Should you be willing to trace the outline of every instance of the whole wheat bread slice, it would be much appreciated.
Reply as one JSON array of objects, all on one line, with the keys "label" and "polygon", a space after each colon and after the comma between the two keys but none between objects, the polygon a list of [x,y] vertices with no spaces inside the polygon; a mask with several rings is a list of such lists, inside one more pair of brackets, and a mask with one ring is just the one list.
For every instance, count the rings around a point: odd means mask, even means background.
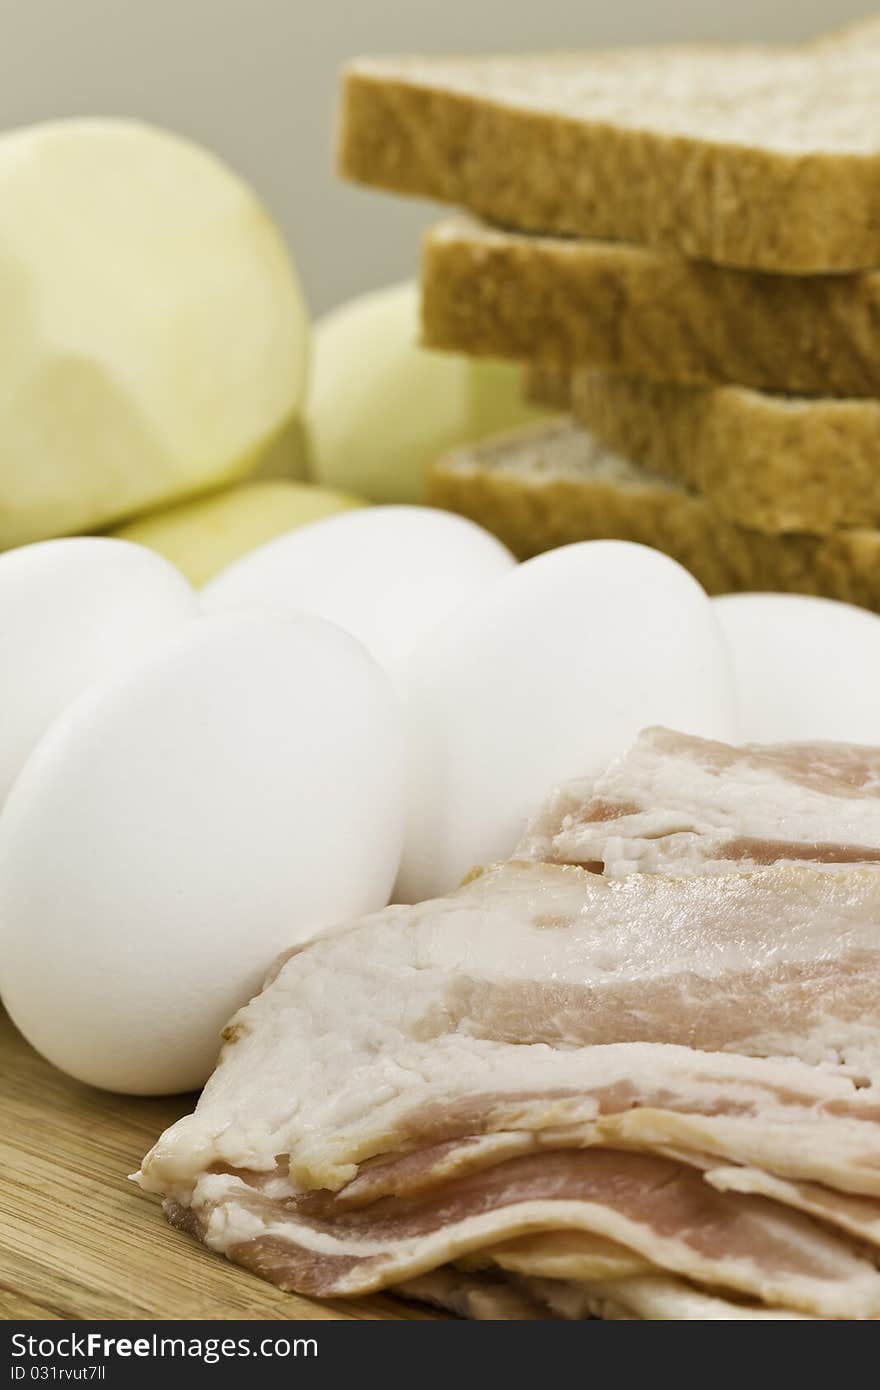
[{"label": "whole wheat bread slice", "polygon": [[421,276],[423,337],[428,346],[562,367],[587,366],[687,384],[732,382],[767,390],[853,397],[880,396],[880,271],[861,275],[800,277],[725,270],[675,255],[611,242],[586,242],[497,231],[469,217],[457,216],[435,225],[424,238]]},{"label": "whole wheat bread slice", "polygon": [[465,516],[488,528],[523,559],[556,546],[587,539],[612,538],[634,541],[657,548],[685,565],[710,593],[755,590],[794,592],[832,597],[880,611],[880,530],[838,530],[824,537],[799,534],[771,536],[731,523],[707,501],[680,485],[657,478],[609,450],[567,416],[451,452],[428,471],[428,501]]},{"label": "whole wheat bread slice", "polygon": [[785,397],[733,386],[693,388],[582,370],[570,378],[570,407],[574,416],[604,444],[651,471],[688,486],[709,501],[724,519],[772,534],[799,531],[823,534],[841,527],[880,527],[880,401]]},{"label": "whole wheat bread slice", "polygon": [[570,412],[572,399],[572,384],[575,373],[570,369],[532,362],[527,364],[523,369],[522,382],[523,399],[530,404],[563,412]]},{"label": "whole wheat bread slice", "polygon": [[861,269],[880,265],[880,129],[876,98],[880,82],[880,21],[874,20],[800,48],[700,45],[528,56],[364,58],[345,69],[339,159],[343,174],[370,185],[459,205],[506,226],[570,235],[619,239],[678,250],[719,264],[795,273]]}]

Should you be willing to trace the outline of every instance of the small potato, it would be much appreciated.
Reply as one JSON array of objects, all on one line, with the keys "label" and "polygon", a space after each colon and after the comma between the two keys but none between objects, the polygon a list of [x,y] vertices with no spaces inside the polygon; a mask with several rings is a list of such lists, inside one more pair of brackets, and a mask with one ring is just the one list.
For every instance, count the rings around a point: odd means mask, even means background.
[{"label": "small potato", "polygon": [[523,400],[521,367],[517,364],[478,360],[420,348],[418,289],[411,281],[352,299],[323,317],[314,328],[312,379],[306,415],[313,476],[323,485],[352,491],[378,502],[420,502],[423,498],[423,480],[426,467],[449,448],[539,418],[543,412]]},{"label": "small potato", "polygon": [[170,560],[195,586],[205,583],[231,563],[270,540],[300,526],[363,505],[359,498],[304,483],[288,481],[250,483],[202,497],[135,521],[117,530],[116,536],[144,545]]},{"label": "small potato", "polygon": [[0,140],[0,549],[74,532],[96,530],[201,490],[230,484],[252,472],[299,413],[305,393],[309,326],[294,267],[278,229],[252,190],[212,154],[168,132],[123,119],[60,120],[6,133]]}]

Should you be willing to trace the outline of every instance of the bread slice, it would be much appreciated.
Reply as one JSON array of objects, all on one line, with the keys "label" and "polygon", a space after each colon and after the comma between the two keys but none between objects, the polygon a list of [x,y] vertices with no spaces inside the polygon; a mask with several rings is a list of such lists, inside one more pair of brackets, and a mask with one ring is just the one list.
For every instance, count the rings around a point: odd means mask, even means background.
[{"label": "bread slice", "polygon": [[470,217],[446,218],[428,232],[424,243],[421,274],[423,335],[427,345],[471,354],[535,361],[548,366],[590,366],[688,384],[731,382],[768,390],[857,397],[880,396],[880,271],[863,275],[804,278],[725,270],[670,254],[609,242],[583,242],[496,231]]},{"label": "bread slice", "polygon": [[571,410],[573,373],[570,369],[551,366],[539,363],[527,363],[523,370],[522,383],[522,397],[527,403],[540,407],[553,409],[562,412],[567,412]]},{"label": "bread slice", "polygon": [[823,534],[841,527],[880,527],[880,401],[785,397],[733,386],[692,388],[583,370],[570,377],[571,411],[600,441],[649,470],[684,484],[703,496],[726,520],[769,533],[802,531]]},{"label": "bread slice", "polygon": [[429,470],[428,501],[463,515],[488,528],[523,559],[556,546],[587,539],[614,538],[641,543],[659,549],[686,566],[710,593],[753,590],[805,593],[840,599],[880,611],[880,530],[839,530],[822,537],[799,534],[771,536],[731,523],[707,501],[680,485],[656,477],[607,449],[569,417],[556,417],[551,421],[449,453]]},{"label": "bread slice", "polygon": [[339,163],[344,175],[372,186],[457,204],[508,227],[578,236],[622,239],[667,248],[724,265],[797,273],[862,269],[880,265],[880,127],[877,120],[877,92],[880,87],[880,20],[870,20],[838,35],[797,48],[702,45],[526,56],[374,58],[355,61],[345,68]]}]

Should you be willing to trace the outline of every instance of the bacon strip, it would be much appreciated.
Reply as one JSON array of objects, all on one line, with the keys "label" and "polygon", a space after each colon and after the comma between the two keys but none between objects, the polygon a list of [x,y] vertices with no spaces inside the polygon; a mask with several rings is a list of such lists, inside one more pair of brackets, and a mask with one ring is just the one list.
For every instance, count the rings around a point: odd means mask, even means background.
[{"label": "bacon strip", "polygon": [[719,1191],[766,1196],[823,1221],[867,1243],[880,1247],[880,1201],[839,1193],[814,1183],[788,1181],[754,1168],[734,1166],[707,1170],[704,1174],[704,1180]]},{"label": "bacon strip", "polygon": [[727,873],[782,861],[808,861],[827,865],[880,862],[880,749],[841,744],[796,744],[737,748],[655,727],[643,732],[631,749],[599,778],[573,783],[555,793],[534,819],[517,851],[519,857],[590,866],[616,878],[635,872],[689,874]]},{"label": "bacon strip", "polygon": [[523,1236],[488,1248],[457,1262],[460,1267],[479,1270],[488,1267],[496,1267],[507,1272],[556,1280],[570,1280],[580,1282],[617,1280],[653,1270],[653,1266],[642,1256],[607,1238],[582,1232],[561,1231]]},{"label": "bacon strip", "polygon": [[461,1271],[454,1267],[444,1266],[396,1285],[393,1291],[403,1297],[426,1303],[470,1320],[536,1320],[556,1317],[542,1300],[532,1295],[526,1287],[516,1287],[506,1280]]},{"label": "bacon strip", "polygon": [[239,1175],[217,1174],[205,1181],[185,1221],[212,1247],[281,1285],[315,1296],[359,1295],[409,1279],[492,1243],[537,1230],[585,1231],[619,1243],[656,1265],[703,1284],[735,1290],[760,1300],[827,1317],[880,1318],[880,1272],[843,1236],[834,1234],[809,1218],[761,1197],[718,1193],[694,1170],[656,1156],[594,1149],[519,1157],[434,1188],[416,1198],[383,1198],[362,1209],[338,1211],[330,1194],[291,1196],[283,1200],[247,1185]]},{"label": "bacon strip", "polygon": [[394,1292],[471,1319],[571,1319],[598,1318],[608,1320],[810,1320],[812,1315],[765,1307],[747,1301],[739,1302],[700,1290],[680,1279],[658,1273],[589,1284],[541,1278],[518,1278],[513,1284],[444,1267],[395,1287]]},{"label": "bacon strip", "polygon": [[[219,1252],[285,1287],[317,1296],[353,1295],[400,1285],[474,1255],[482,1259],[524,1237],[590,1236],[593,1262],[579,1267],[586,1280],[510,1269],[478,1281],[489,1307],[501,1306],[487,1283],[550,1277],[568,1299],[580,1288],[592,1307],[637,1308],[641,1294],[613,1303],[605,1290],[614,1253],[620,1285],[661,1271],[700,1288],[818,1317],[880,1318],[880,1274],[862,1248],[880,1191],[880,1054],[874,1017],[880,979],[880,876],[875,869],[780,865],[729,875],[604,877],[577,867],[514,861],[488,870],[447,899],[386,911],[330,931],[281,960],[263,992],[232,1020],[220,1062],[194,1113],[171,1128],[145,1158],[138,1181],[166,1197],[169,1217]],[[736,1165],[763,1177],[717,1176]]]},{"label": "bacon strip", "polygon": [[[878,1074],[877,1033],[870,1022],[880,987],[880,874],[864,868],[831,875],[802,866],[775,867],[726,880],[637,877],[617,883],[574,868],[515,863],[495,868],[445,900],[387,911],[330,933],[292,955],[266,990],[236,1016],[226,1048],[194,1114],[170,1129],[143,1163],[144,1184],[185,1201],[194,1178],[215,1163],[267,1172],[287,1153],[298,1185],[339,1189],[365,1159],[475,1132],[568,1130],[594,1119],[623,1085],[627,1104],[656,1105],[705,1111],[751,1105],[764,1116],[791,1090],[809,1110],[833,1098],[847,1114],[880,1122],[880,1100],[829,1074],[780,1062],[759,1070],[739,1055],[726,1068],[676,1047],[817,1062],[860,1079]],[[626,1052],[626,1043],[651,1045],[644,1055]]]},{"label": "bacon strip", "polygon": [[880,1155],[869,1133],[839,1120],[819,1127],[795,1119],[781,1123],[769,1117],[752,1122],[730,1115],[683,1114],[646,1107],[603,1119],[595,1128],[593,1142],[680,1158],[684,1155],[709,1155],[738,1164],[759,1167],[771,1174],[796,1181],[810,1181],[868,1197],[880,1197]]},{"label": "bacon strip", "polygon": [[590,1284],[569,1283],[539,1279],[526,1279],[517,1284],[533,1298],[542,1300],[558,1317],[569,1319],[597,1317],[607,1320],[804,1320],[815,1316],[779,1308],[768,1308],[748,1302],[739,1302],[697,1289],[685,1281],[661,1273],[608,1282],[597,1281]]}]

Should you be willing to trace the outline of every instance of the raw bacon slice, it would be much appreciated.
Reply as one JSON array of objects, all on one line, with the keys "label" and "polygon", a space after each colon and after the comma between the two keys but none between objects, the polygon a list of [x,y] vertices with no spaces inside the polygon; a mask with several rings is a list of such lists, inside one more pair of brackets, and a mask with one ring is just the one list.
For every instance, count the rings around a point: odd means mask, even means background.
[{"label": "raw bacon slice", "polygon": [[737,1302],[699,1289],[685,1281],[656,1271],[648,1275],[589,1283],[543,1278],[517,1278],[513,1284],[444,1267],[394,1288],[394,1292],[472,1319],[568,1319],[600,1318],[604,1320],[812,1320],[813,1315],[762,1306],[750,1301]]},{"label": "raw bacon slice", "polygon": [[650,1263],[697,1282],[824,1317],[880,1318],[880,1272],[851,1242],[801,1214],[762,1197],[718,1193],[698,1171],[652,1155],[593,1149],[517,1157],[410,1198],[385,1198],[353,1211],[338,1211],[332,1194],[279,1195],[247,1182],[241,1174],[211,1174],[182,1222],[213,1248],[281,1285],[314,1296],[360,1295],[410,1279],[494,1243],[532,1231],[583,1231],[625,1245]]},{"label": "raw bacon slice", "polygon": [[536,1279],[524,1279],[518,1285],[534,1299],[540,1300],[559,1317],[570,1319],[594,1317],[610,1320],[808,1320],[816,1316],[778,1308],[768,1308],[749,1302],[736,1302],[696,1288],[681,1279],[656,1273],[603,1283],[582,1284]]},{"label": "raw bacon slice", "polygon": [[880,876],[874,870],[779,866],[728,877],[606,879],[578,868],[513,862],[490,870],[445,900],[386,911],[327,933],[286,957],[263,992],[232,1020],[218,1067],[194,1114],[171,1128],[145,1159],[139,1181],[168,1199],[169,1216],[215,1249],[285,1287],[316,1295],[355,1294],[402,1283],[471,1254],[535,1232],[585,1232],[698,1284],[826,1317],[880,1317],[880,1275],[850,1236],[774,1197],[716,1191],[698,1166],[746,1163],[784,1179],[819,1180],[840,1189],[880,1195],[880,1094],[843,1074],[847,1068],[873,1079],[878,1071],[871,1016],[879,982]]},{"label": "raw bacon slice", "polygon": [[[264,992],[238,1013],[226,1033],[227,1044],[194,1114],[171,1128],[144,1162],[143,1181],[187,1204],[193,1181],[212,1164],[273,1172],[278,1154],[289,1155],[291,1175],[299,1186],[341,1188],[367,1158],[492,1131],[570,1132],[605,1111],[642,1105],[717,1114],[721,1108],[808,1119],[833,1100],[842,1116],[870,1119],[876,1144],[880,1098],[812,1068],[757,1068],[741,1056],[703,1061],[689,1049],[818,1062],[870,1078],[879,1074],[877,1032],[871,1022],[880,988],[880,874],[868,869],[830,875],[802,866],[774,867],[729,879],[637,877],[615,882],[576,868],[510,863],[496,868],[444,900],[385,911],[326,934],[291,955]],[[675,1045],[632,1055],[626,1043]]]},{"label": "raw bacon slice", "polygon": [[605,1117],[596,1123],[587,1142],[660,1154],[705,1168],[707,1156],[747,1166],[752,1165],[776,1176],[834,1187],[844,1192],[876,1198],[880,1195],[880,1159],[871,1132],[840,1120],[818,1126],[800,1121],[794,1115],[780,1123],[776,1115],[748,1120],[733,1114],[702,1115],[646,1106]]},{"label": "raw bacon slice", "polygon": [[561,1231],[525,1236],[487,1248],[458,1263],[469,1270],[495,1266],[507,1272],[557,1280],[592,1281],[607,1281],[652,1271],[654,1267],[642,1256],[627,1248],[604,1237],[580,1232]]},{"label": "raw bacon slice", "polygon": [[618,878],[633,873],[716,874],[783,861],[808,861],[830,865],[880,862],[880,749],[834,743],[735,747],[654,727],[643,732],[634,745],[599,778],[572,783],[556,792],[538,813],[517,850],[519,857],[582,865]]},{"label": "raw bacon slice", "polygon": [[766,1196],[821,1220],[869,1244],[880,1246],[880,1201],[839,1193],[817,1184],[788,1181],[754,1168],[736,1166],[707,1170],[703,1178],[718,1191]]},{"label": "raw bacon slice", "polygon": [[393,1291],[403,1297],[428,1304],[471,1320],[540,1320],[557,1318],[542,1299],[533,1296],[525,1286],[516,1287],[504,1279],[464,1272],[450,1266],[444,1266],[394,1287]]}]

